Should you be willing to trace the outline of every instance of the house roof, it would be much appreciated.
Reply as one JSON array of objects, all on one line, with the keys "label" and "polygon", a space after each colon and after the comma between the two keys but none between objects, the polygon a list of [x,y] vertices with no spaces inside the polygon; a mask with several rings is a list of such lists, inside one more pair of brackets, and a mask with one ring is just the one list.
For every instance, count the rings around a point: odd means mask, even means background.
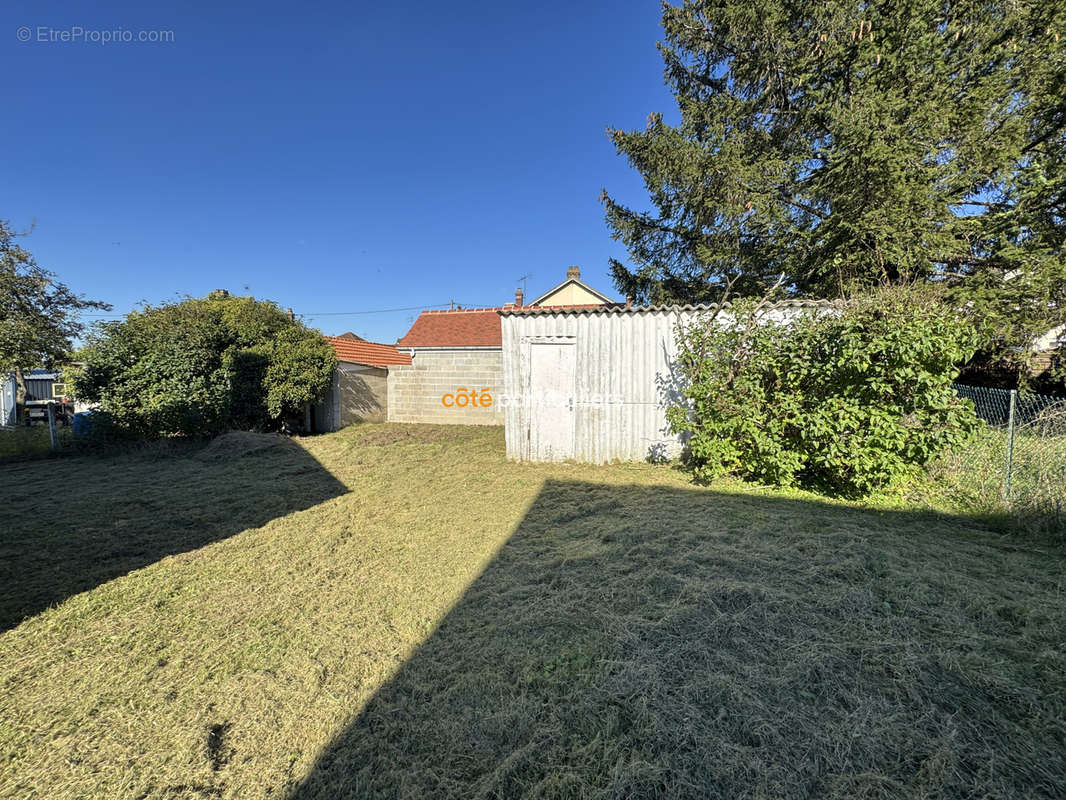
[{"label": "house roof", "polygon": [[[628,306],[624,303],[612,302],[607,304],[508,307],[499,310],[497,314],[508,315],[593,314],[626,314],[679,311],[708,311],[716,307],[712,304],[660,305],[636,306]],[[814,300],[797,299],[781,301],[774,304],[774,308],[794,308],[798,309],[831,307],[837,304],[832,301],[826,300]]]},{"label": "house roof", "polygon": [[333,347],[339,361],[356,363],[379,367],[411,364],[411,358],[409,354],[400,352],[395,346],[342,337],[325,337]]},{"label": "house roof", "polygon": [[502,332],[499,314],[500,308],[485,308],[481,309],[429,310],[421,312],[409,331],[397,342],[397,346],[403,348],[475,347],[502,347]]},{"label": "house roof", "polygon": [[534,300],[527,305],[536,305],[543,302],[545,299],[571,285],[576,285],[597,298],[603,303],[616,303],[611,298],[596,290],[577,278],[569,277],[566,280],[550,289]]}]

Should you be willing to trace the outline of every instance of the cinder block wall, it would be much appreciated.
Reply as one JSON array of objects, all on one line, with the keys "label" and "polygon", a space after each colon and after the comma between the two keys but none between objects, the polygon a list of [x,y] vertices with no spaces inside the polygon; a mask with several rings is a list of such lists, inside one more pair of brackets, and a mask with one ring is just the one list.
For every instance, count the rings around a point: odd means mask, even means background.
[{"label": "cinder block wall", "polygon": [[[390,366],[388,372],[388,422],[447,424],[503,425],[503,413],[500,401],[503,385],[502,349],[448,349],[444,350],[414,350],[411,366]],[[479,398],[486,387],[494,400],[489,408],[476,407],[470,402],[464,408],[456,405],[449,407],[442,402],[443,395],[454,395],[461,387],[469,393],[477,392]]]},{"label": "cinder block wall", "polygon": [[314,423],[316,432],[329,432],[357,422],[381,422],[386,420],[387,390],[387,371],[383,368],[340,362],[334,373],[331,389],[327,397],[314,407]]},{"label": "cinder block wall", "polygon": [[343,364],[338,367],[337,384],[337,403],[341,427],[358,422],[383,422],[386,418],[387,396],[387,369],[368,366]]}]

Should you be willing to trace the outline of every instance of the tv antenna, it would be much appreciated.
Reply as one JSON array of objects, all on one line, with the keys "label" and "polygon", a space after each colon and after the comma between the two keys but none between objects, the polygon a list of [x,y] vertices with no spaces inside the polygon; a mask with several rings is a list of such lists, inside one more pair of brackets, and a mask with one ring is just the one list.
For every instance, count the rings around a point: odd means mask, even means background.
[{"label": "tv antenna", "polygon": [[522,282],[523,297],[526,293],[526,282],[528,278],[532,277],[532,274],[527,274],[520,277],[516,280]]}]

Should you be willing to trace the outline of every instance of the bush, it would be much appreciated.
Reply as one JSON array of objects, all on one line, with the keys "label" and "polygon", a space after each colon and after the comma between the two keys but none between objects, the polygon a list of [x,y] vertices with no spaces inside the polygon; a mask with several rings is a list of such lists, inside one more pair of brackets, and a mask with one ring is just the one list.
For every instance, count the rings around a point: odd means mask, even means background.
[{"label": "bush", "polygon": [[98,325],[80,356],[85,365],[72,378],[78,398],[99,405],[109,425],[140,438],[152,439],[176,435],[205,437],[229,429],[270,429],[280,427],[286,417],[299,415],[304,404],[316,401],[330,383],[336,360],[332,349],[319,333],[291,320],[276,304],[217,292],[201,299],[191,299],[133,312],[122,321]]},{"label": "bush", "polygon": [[979,425],[971,405],[957,398],[951,386],[958,364],[969,358],[976,344],[974,335],[932,295],[898,288],[858,298],[840,306],[809,310],[785,322],[774,321],[769,307],[746,301],[680,332],[680,365],[686,379],[685,401],[667,412],[674,432],[688,434],[688,460],[698,478],[708,480],[726,474],[773,485],[796,485],[830,494],[859,497],[912,475],[947,447],[966,441]]}]

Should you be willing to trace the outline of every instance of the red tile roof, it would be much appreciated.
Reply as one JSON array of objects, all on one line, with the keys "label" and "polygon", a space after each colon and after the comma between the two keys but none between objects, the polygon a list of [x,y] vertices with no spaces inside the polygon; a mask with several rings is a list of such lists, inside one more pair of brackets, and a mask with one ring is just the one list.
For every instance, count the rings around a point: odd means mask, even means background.
[{"label": "red tile roof", "polygon": [[326,337],[336,352],[338,360],[380,367],[411,364],[411,358],[409,354],[399,352],[395,346],[359,340],[350,339],[346,337],[330,337]]},{"label": "red tile roof", "polygon": [[396,343],[400,347],[502,347],[502,330],[498,307],[485,309],[435,310],[423,311],[415,321],[408,333]]}]

